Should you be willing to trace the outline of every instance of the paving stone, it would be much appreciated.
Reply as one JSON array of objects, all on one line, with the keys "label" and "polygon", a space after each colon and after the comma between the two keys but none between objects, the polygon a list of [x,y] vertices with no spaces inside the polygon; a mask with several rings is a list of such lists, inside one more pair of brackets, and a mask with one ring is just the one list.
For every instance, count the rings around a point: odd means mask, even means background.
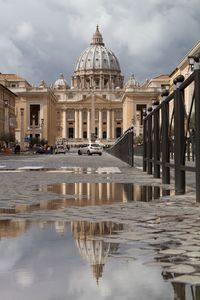
[{"label": "paving stone", "polygon": [[163,269],[165,270],[165,272],[180,274],[188,274],[193,273],[195,272],[195,268],[191,266],[182,264],[178,264],[180,265],[174,265],[168,268]]},{"label": "paving stone", "polygon": [[190,275],[182,275],[184,276],[179,276],[171,280],[171,282],[180,283],[188,284],[193,285],[200,285],[200,276]]},{"label": "paving stone", "polygon": [[188,252],[183,255],[193,258],[200,258],[200,252]]},{"label": "paving stone", "polygon": [[186,252],[185,250],[173,249],[165,249],[167,250],[163,250],[159,251],[159,254],[172,255],[178,255],[182,254]]}]

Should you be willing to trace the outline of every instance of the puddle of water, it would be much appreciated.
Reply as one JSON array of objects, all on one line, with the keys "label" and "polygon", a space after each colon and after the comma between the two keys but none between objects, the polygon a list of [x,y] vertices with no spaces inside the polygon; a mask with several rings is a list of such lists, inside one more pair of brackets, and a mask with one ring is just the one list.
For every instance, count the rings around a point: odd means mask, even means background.
[{"label": "puddle of water", "polygon": [[117,202],[124,202],[124,203],[132,201],[143,201],[148,202],[159,198],[164,195],[170,195],[171,191],[155,186],[145,186],[135,185],[131,183],[115,183],[64,183],[48,185],[39,187],[39,191],[46,192],[52,192],[62,196],[63,199],[67,199],[65,203],[63,202],[64,207],[73,206],[81,206],[96,205],[111,204]]},{"label": "puddle of water", "polygon": [[25,166],[23,167],[19,167],[18,170],[37,170],[35,171],[39,170],[43,170],[45,168],[42,166]]},{"label": "puddle of water", "polygon": [[76,207],[81,207],[95,205],[107,205],[115,203],[125,203],[133,201],[152,201],[159,198],[160,196],[168,194],[168,196],[171,192],[170,190],[166,190],[159,187],[134,185],[129,183],[124,184],[122,183],[61,183],[59,184],[43,185],[38,188],[39,191],[45,193],[51,193],[56,195],[55,199],[49,198],[41,201],[36,203],[19,203],[15,204],[11,207],[0,207],[0,214],[9,214],[9,215],[21,213],[30,213],[34,211],[51,210],[60,210],[65,208]]},{"label": "puddle of water", "polygon": [[49,173],[65,173],[84,174],[96,174],[94,173],[103,174],[114,174],[121,173],[120,169],[116,167],[110,167],[96,168],[98,169],[93,168],[69,167],[65,167],[65,166],[58,168],[46,168],[42,166],[26,166],[15,168],[8,168],[5,166],[0,166],[0,171],[1,173],[6,172],[14,172],[37,171],[41,171]]},{"label": "puddle of water", "polygon": [[[115,243],[113,237],[119,231],[125,230],[121,224],[115,224],[110,222],[96,223],[83,222],[79,221],[69,223],[61,222],[45,222],[41,221],[37,223],[25,221],[0,221],[0,286],[2,299],[10,300],[17,299],[23,300],[72,299],[127,299],[154,300],[158,299],[167,300],[171,300],[177,291],[175,286],[172,287],[171,283],[163,279],[162,274],[162,269],[158,266],[149,266],[144,263],[148,258],[146,252],[142,255],[138,255],[134,250],[134,245],[122,244],[119,241]],[[112,235],[113,242],[105,242],[109,235]],[[178,299],[185,300],[191,298],[180,298]]]}]

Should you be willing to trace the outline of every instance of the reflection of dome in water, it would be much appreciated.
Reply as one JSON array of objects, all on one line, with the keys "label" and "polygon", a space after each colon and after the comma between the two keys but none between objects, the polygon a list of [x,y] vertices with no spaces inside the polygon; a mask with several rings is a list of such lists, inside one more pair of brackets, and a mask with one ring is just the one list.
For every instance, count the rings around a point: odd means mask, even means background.
[{"label": "reflection of dome in water", "polygon": [[55,221],[55,228],[56,232],[60,235],[64,235],[65,229],[65,222],[63,221]]},{"label": "reflection of dome in water", "polygon": [[[115,253],[118,249],[118,244],[114,243],[108,243],[103,241],[103,235],[110,235],[113,231],[117,230],[122,229],[122,225],[119,225],[108,222],[97,223],[81,222],[72,222],[72,229],[75,241],[81,255],[87,262],[91,265],[94,276],[98,282],[102,275],[104,266],[107,258],[110,253]],[[94,236],[99,236],[99,239],[94,240]]]}]

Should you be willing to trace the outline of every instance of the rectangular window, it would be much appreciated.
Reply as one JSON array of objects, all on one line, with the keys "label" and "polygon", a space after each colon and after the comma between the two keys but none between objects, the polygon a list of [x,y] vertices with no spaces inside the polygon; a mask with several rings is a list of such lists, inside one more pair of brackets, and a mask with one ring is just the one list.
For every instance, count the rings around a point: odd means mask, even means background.
[{"label": "rectangular window", "polygon": [[31,104],[30,107],[30,124],[32,127],[34,122],[36,123],[33,125],[38,126],[39,126],[40,110],[40,105],[38,104]]}]

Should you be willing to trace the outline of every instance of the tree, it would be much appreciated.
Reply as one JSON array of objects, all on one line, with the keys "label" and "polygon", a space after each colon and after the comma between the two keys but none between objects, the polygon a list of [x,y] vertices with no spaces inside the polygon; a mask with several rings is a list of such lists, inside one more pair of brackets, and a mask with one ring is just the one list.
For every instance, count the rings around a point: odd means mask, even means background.
[{"label": "tree", "polygon": [[8,144],[11,142],[15,142],[15,134],[11,132],[3,132],[1,133],[0,134],[0,140],[1,142],[5,142],[6,143],[6,147],[8,147]]}]

